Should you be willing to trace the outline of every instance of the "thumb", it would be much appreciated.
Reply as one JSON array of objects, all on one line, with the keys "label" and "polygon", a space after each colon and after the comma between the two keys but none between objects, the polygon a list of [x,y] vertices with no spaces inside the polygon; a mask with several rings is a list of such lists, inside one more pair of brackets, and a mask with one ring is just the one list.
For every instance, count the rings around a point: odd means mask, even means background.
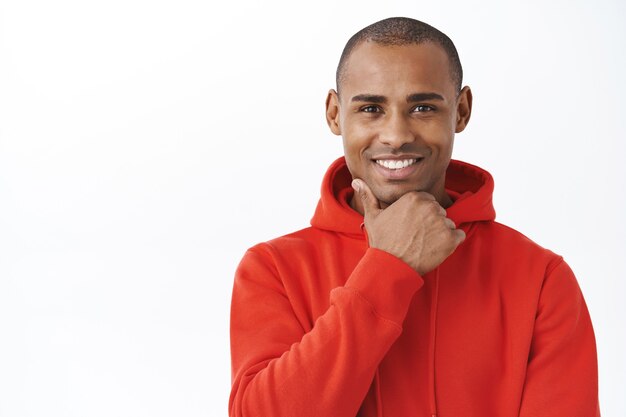
[{"label": "thumb", "polygon": [[379,202],[367,184],[363,180],[359,179],[353,179],[352,185],[361,201],[364,213],[364,217],[373,216],[377,215],[381,210]]}]

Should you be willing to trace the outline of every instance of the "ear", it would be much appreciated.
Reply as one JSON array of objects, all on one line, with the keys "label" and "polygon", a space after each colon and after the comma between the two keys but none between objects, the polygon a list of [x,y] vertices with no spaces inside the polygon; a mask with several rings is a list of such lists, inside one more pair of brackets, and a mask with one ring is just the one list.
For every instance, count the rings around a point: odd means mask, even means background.
[{"label": "ear", "polygon": [[471,89],[466,85],[460,92],[457,101],[456,124],[455,132],[459,133],[463,131],[467,125],[470,119],[472,107],[472,102],[473,98],[472,96]]},{"label": "ear", "polygon": [[326,100],[326,119],[331,131],[336,135],[341,135],[341,131],[339,121],[339,115],[340,111],[339,106],[339,100],[338,93],[334,89],[330,89],[328,93]]}]

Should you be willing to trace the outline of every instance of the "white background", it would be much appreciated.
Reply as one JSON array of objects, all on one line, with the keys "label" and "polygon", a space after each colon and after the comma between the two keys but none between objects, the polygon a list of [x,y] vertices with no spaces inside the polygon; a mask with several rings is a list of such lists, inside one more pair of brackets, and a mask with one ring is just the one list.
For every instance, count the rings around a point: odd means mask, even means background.
[{"label": "white background", "polygon": [[451,2],[399,1],[232,2],[111,0],[107,1],[0,1],[0,416],[226,416],[230,381],[228,326],[233,271],[247,246],[307,226],[317,201],[321,179],[329,163],[342,153],[340,139],[328,132],[323,113],[325,94],[334,84],[334,70],[345,41],[361,27],[386,17],[404,14],[433,24],[454,39],[475,97],[473,117],[467,130],[456,138],[455,157],[487,168],[496,179],[495,201],[498,219],[565,257],[576,273],[594,321],[599,353],[601,403],[604,416],[626,416],[626,339],[623,323],[626,317],[625,143],[626,5],[618,1]]}]

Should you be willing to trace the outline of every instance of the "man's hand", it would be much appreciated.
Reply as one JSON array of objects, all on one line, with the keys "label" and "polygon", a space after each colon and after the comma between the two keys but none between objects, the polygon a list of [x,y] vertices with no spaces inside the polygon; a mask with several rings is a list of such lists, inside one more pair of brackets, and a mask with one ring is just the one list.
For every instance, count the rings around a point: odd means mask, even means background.
[{"label": "man's hand", "polygon": [[364,208],[364,220],[370,246],[387,252],[401,259],[422,275],[434,269],[444,261],[457,247],[465,238],[465,233],[461,230],[456,228],[454,222],[446,217],[446,212],[431,194],[417,191],[409,192],[404,195],[395,202],[383,210],[378,200],[364,181],[355,178],[352,185],[361,201]]}]

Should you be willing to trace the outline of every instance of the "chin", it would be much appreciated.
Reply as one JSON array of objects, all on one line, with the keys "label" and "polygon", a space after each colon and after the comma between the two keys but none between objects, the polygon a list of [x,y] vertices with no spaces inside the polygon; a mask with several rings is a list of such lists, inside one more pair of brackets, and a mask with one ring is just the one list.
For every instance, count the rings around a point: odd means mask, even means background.
[{"label": "chin", "polygon": [[377,191],[372,190],[377,199],[382,203],[387,205],[391,205],[405,194],[412,189],[396,189],[394,190],[375,190]]}]

